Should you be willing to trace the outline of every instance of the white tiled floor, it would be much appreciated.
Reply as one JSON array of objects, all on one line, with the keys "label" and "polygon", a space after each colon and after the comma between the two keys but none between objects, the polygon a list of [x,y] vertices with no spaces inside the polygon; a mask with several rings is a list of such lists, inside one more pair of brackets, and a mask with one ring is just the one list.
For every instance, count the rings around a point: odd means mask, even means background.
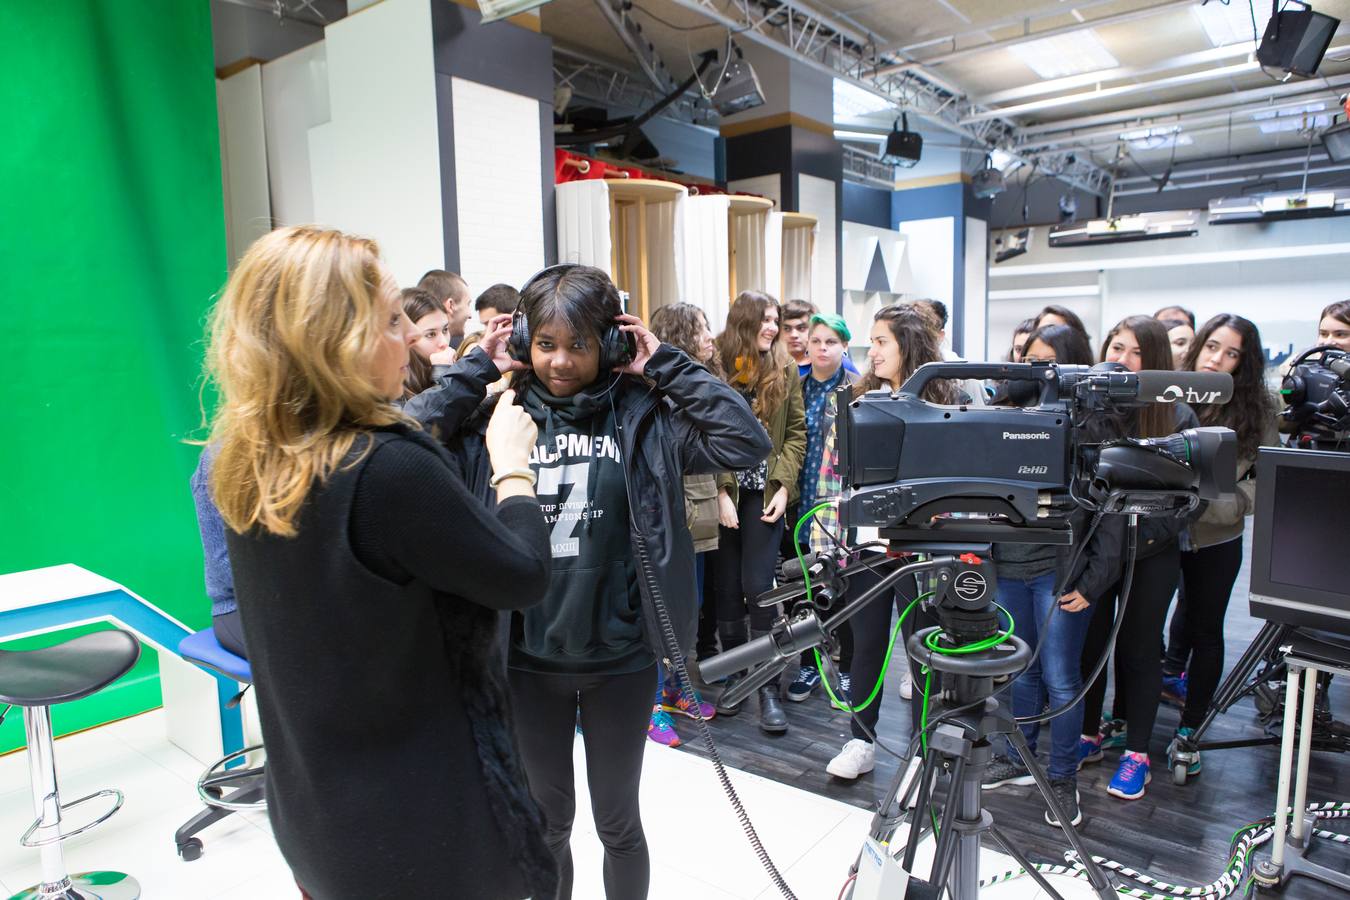
[{"label": "white tiled floor", "polygon": [[[207,852],[192,864],[177,859],[172,835],[176,828],[200,809],[193,786],[202,765],[166,741],[162,713],[154,712],[56,741],[56,755],[63,796],[69,800],[104,787],[118,787],[126,793],[126,805],[110,822],[65,843],[70,871],[105,869],[124,871],[139,879],[147,900],[191,898],[266,900],[299,896],[262,813],[238,815],[217,823],[202,834]],[[769,900],[778,895],[756,860],[708,762],[649,744],[643,773],[642,804],[653,864],[650,899]],[[748,774],[733,772],[733,781],[770,854],[800,900],[834,900],[867,831],[869,812]],[[18,846],[17,839],[32,817],[24,752],[0,758],[0,897],[35,883],[38,876],[36,853]],[[578,742],[578,816],[573,842],[576,900],[602,900],[601,849],[590,820]],[[1037,899],[1043,894],[1025,877],[982,892],[994,900]],[[1084,882],[1056,879],[1068,898],[1092,896]],[[986,875],[1009,868],[1009,859],[986,850]],[[89,815],[70,820],[76,824],[97,815],[92,802]]]}]

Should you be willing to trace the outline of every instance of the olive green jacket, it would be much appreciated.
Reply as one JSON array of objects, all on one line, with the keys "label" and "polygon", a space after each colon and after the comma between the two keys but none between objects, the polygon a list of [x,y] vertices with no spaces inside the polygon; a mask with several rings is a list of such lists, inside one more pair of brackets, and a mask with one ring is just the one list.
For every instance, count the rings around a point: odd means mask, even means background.
[{"label": "olive green jacket", "polygon": [[[796,501],[799,495],[798,480],[807,442],[803,397],[797,364],[791,361],[786,368],[788,392],[784,401],[765,425],[772,443],[772,450],[767,459],[767,475],[764,502],[766,507],[780,486],[787,488],[789,504]],[[718,488],[726,490],[733,501],[738,501],[738,485],[734,473],[721,473],[718,477]]]}]

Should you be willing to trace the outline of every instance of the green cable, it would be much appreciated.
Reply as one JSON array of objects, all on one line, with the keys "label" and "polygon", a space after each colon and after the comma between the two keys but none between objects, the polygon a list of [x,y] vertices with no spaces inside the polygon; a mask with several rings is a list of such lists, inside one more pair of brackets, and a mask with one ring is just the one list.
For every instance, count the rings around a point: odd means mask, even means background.
[{"label": "green cable", "polygon": [[1012,617],[1005,608],[995,602],[994,607],[1005,614],[1010,622],[1007,629],[989,638],[970,644],[950,648],[938,646],[938,641],[946,635],[940,631],[935,631],[929,634],[925,641],[925,646],[931,651],[945,655],[960,655],[974,653],[993,648],[1001,644],[1014,633],[1015,623]]},{"label": "green cable", "polygon": [[806,590],[806,599],[809,603],[812,599],[812,586],[808,568],[801,550],[800,537],[800,531],[804,523],[819,511],[828,507],[833,504],[835,500],[826,500],[817,504],[800,517],[793,529],[793,544],[796,557],[803,574]]},{"label": "green cable", "polygon": [[[904,609],[894,626],[878,679],[865,701],[857,707],[842,703],[833,691],[827,679],[822,678],[822,682],[829,697],[836,706],[848,712],[860,712],[868,708],[881,691],[902,625],[906,618],[918,603],[932,595],[932,591],[918,596]],[[818,671],[825,672],[823,659],[818,648],[813,648]]]}]

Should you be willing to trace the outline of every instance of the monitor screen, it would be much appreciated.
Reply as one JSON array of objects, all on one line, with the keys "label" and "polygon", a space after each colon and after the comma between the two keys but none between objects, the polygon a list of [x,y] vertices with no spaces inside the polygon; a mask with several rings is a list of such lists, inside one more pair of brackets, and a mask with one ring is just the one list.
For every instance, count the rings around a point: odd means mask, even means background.
[{"label": "monitor screen", "polygon": [[1252,614],[1276,621],[1350,632],[1350,512],[1350,454],[1307,450],[1261,449],[1259,458],[1251,580]]}]

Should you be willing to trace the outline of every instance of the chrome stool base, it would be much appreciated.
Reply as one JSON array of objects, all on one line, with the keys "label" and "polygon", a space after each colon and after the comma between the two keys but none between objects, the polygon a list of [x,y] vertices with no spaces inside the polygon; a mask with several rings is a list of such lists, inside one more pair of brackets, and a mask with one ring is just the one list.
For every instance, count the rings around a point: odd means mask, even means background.
[{"label": "chrome stool base", "polygon": [[47,885],[36,885],[14,895],[8,900],[139,900],[141,893],[140,886],[135,879],[122,873],[112,872],[88,872],[70,876],[62,883]]}]

